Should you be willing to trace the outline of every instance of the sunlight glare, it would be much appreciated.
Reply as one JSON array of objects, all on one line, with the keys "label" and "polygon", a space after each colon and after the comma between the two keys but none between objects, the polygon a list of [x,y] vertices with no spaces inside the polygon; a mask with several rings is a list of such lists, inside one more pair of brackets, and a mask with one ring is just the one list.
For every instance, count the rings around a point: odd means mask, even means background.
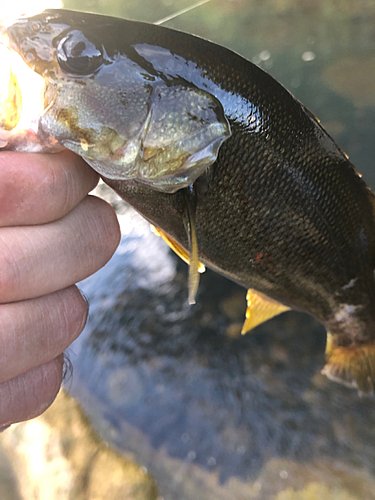
[{"label": "sunlight glare", "polygon": [[0,61],[2,69],[0,76],[0,148],[7,146],[9,140],[12,140],[18,136],[33,132],[36,134],[38,130],[38,121],[43,112],[44,106],[44,92],[45,84],[44,79],[30,68],[16,51],[10,47],[10,41],[6,30],[0,23]]},{"label": "sunlight glare", "polygon": [[12,2],[4,2],[4,5],[1,6],[0,19],[0,24],[3,24],[4,26],[8,26],[18,18],[21,16],[28,16],[36,14],[48,8],[62,8],[62,0],[15,0]]}]

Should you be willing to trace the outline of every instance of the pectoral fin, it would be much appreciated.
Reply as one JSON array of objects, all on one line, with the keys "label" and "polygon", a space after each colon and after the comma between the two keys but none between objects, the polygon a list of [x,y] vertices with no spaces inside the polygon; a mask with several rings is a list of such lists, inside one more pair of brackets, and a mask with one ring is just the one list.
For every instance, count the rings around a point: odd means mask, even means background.
[{"label": "pectoral fin", "polygon": [[271,299],[265,295],[253,289],[249,289],[246,296],[247,302],[246,318],[242,328],[241,334],[244,334],[258,325],[289,309],[289,307]]},{"label": "pectoral fin", "polygon": [[199,262],[198,243],[196,233],[196,228],[195,224],[197,200],[197,196],[193,185],[186,187],[183,191],[186,210],[183,219],[189,241],[190,253],[189,253],[176,241],[161,230],[154,228],[155,232],[161,236],[175,252],[179,256],[189,265],[188,296],[188,301],[190,305],[195,304],[195,299],[199,284],[199,273],[204,272],[205,268],[203,264]]},{"label": "pectoral fin", "polygon": [[192,249],[190,254],[175,240],[169,236],[165,232],[153,226],[152,225],[154,233],[160,236],[181,259],[189,265],[189,303],[194,304],[199,281],[198,273],[202,273],[205,271],[205,267],[198,259],[198,252],[195,232],[193,232],[193,236],[191,244]]},{"label": "pectoral fin", "polygon": [[[190,256],[188,252],[175,240],[169,236],[164,232],[158,228],[152,226],[153,232],[162,238],[170,247],[185,263],[190,264]],[[205,272],[206,269],[203,263],[198,262],[198,272],[201,273]]]},{"label": "pectoral fin", "polygon": [[335,337],[328,332],[327,334],[326,355],[326,364],[322,370],[322,374],[326,375],[329,379],[357,389],[359,394],[366,393],[373,393],[375,384],[375,344],[352,345],[347,347],[339,346],[335,343]]}]

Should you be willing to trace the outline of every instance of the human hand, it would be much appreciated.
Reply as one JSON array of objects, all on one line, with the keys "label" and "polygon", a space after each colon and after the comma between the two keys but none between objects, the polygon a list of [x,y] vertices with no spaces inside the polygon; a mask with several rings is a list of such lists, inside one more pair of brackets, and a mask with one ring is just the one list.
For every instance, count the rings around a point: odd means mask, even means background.
[{"label": "human hand", "polygon": [[68,151],[56,154],[27,154],[1,151],[0,156],[0,427],[32,418],[42,413],[54,400],[62,382],[63,362],[63,352],[83,330],[87,315],[87,304],[74,284],[92,274],[100,268],[109,260],[120,240],[120,233],[116,216],[112,208],[101,199],[87,195],[98,183],[98,176],[82,159]]}]

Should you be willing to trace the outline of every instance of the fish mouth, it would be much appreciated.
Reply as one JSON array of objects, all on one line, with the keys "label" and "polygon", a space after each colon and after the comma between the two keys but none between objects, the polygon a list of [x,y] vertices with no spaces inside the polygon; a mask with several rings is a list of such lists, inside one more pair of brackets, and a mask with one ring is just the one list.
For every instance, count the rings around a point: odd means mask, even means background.
[{"label": "fish mouth", "polygon": [[27,135],[29,140],[32,135],[36,135],[38,130],[38,121],[44,110],[45,79],[34,71],[23,59],[15,43],[11,38],[5,26],[0,25],[0,64],[1,68],[0,77],[0,148],[9,148],[21,150],[15,146],[17,142],[23,141],[20,139]]}]

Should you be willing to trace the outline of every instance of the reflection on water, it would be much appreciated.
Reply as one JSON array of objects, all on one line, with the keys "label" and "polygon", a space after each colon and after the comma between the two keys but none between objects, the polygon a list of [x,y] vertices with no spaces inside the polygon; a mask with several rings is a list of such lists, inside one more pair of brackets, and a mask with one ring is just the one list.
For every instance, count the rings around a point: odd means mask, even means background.
[{"label": "reflection on water", "polygon": [[[103,270],[82,285],[91,302],[90,320],[84,333],[72,348],[71,360],[75,368],[71,391],[83,401],[95,424],[107,439],[125,452],[131,452],[156,478],[164,499],[194,500],[244,498],[285,500],[316,498],[339,499],[375,499],[375,427],[375,401],[359,398],[355,392],[330,382],[318,374],[323,362],[325,330],[312,319],[302,314],[288,313],[258,328],[254,334],[243,337],[237,336],[243,316],[245,291],[209,271],[203,276],[197,306],[186,307],[186,269],[136,215],[126,211],[122,218],[127,232],[115,257]],[[316,3],[305,0],[214,1],[167,24],[209,38],[233,49],[255,61],[277,78],[316,114],[374,188],[375,128],[374,86],[375,34],[375,5],[369,1],[346,3],[335,1]],[[185,6],[189,2],[83,0],[79,8],[143,20],[154,21]],[[72,0],[65,0],[65,7],[76,8]]]}]

